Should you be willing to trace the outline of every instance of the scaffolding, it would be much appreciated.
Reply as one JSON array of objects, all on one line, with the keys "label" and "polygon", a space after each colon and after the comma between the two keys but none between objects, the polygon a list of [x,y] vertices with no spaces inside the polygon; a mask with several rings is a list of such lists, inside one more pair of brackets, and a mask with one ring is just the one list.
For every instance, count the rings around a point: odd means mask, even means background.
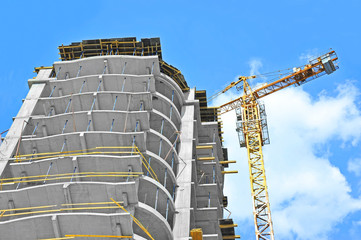
[{"label": "scaffolding", "polygon": [[217,122],[218,126],[218,134],[221,141],[222,142],[223,142],[223,138],[222,136],[223,132],[222,130],[223,124],[219,117],[218,111],[218,107],[208,107],[208,104],[206,90],[200,90],[195,92],[195,99],[199,100],[201,121],[204,122]]},{"label": "scaffolding", "polygon": [[58,47],[61,61],[63,61],[79,59],[96,56],[117,55],[146,56],[151,56],[158,55],[160,66],[160,71],[173,79],[183,91],[188,91],[189,88],[183,74],[175,67],[165,62],[162,58],[162,53],[160,41],[160,38],[151,38],[141,39],[141,41],[137,41],[135,37],[130,37],[128,38],[116,38],[106,39],[84,40],[81,42],[75,42],[68,45],[62,45]]}]

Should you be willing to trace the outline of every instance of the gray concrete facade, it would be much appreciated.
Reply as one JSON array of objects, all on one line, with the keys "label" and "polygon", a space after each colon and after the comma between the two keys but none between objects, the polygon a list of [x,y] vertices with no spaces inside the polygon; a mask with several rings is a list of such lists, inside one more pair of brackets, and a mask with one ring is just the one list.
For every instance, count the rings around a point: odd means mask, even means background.
[{"label": "gray concrete facade", "polygon": [[[128,236],[132,239],[151,239],[147,233],[135,223],[133,217],[139,221],[155,240],[175,239],[180,240],[190,239],[190,231],[194,228],[203,228],[203,240],[223,239],[218,220],[223,218],[223,204],[224,166],[218,162],[225,160],[218,132],[218,122],[201,122],[199,101],[195,99],[195,89],[184,92],[173,79],[160,71],[158,56],[108,56],[91,57],[54,63],[54,69],[40,69],[37,77],[28,81],[30,90],[4,141],[0,147],[0,168],[1,178],[0,205],[0,239],[27,240],[61,238],[67,235],[101,235]],[[123,206],[126,212],[113,203],[111,198]],[[75,239],[95,239],[91,237],[78,237]],[[96,239],[112,239],[104,236]]]}]

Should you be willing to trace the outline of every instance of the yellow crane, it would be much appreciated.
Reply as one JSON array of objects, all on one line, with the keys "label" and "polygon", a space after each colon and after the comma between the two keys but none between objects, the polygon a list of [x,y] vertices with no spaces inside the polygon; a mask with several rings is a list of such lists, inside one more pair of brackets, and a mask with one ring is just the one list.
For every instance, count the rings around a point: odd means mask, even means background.
[{"label": "yellow crane", "polygon": [[[233,82],[223,90],[208,98],[213,99],[234,87],[243,88],[243,95],[236,99],[219,106],[218,111],[219,116],[232,110],[236,110],[237,118],[237,129],[240,141],[240,147],[247,147],[249,169],[253,204],[253,210],[256,238],[258,240],[274,240],[274,234],[269,201],[262,149],[263,144],[269,144],[266,115],[264,105],[258,101],[260,99],[268,95],[290,86],[295,85],[299,85],[308,82],[325,74],[330,74],[338,68],[336,51],[331,51],[312,60],[308,64],[301,67],[293,68],[292,72],[284,74],[276,80],[270,83],[265,83],[253,90],[248,81],[258,76],[243,77],[239,77],[238,81]],[[237,87],[238,83],[241,87]]]}]

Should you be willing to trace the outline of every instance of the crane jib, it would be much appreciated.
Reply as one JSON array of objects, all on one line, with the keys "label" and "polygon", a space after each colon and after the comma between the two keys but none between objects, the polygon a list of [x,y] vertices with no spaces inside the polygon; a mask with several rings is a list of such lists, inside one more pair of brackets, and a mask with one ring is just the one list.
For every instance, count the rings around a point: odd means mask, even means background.
[{"label": "crane jib", "polygon": [[[339,67],[333,63],[339,59],[337,57],[331,58],[336,55],[334,51],[332,51],[314,60],[308,65],[303,69],[299,68],[295,68],[293,73],[287,76],[254,90],[252,93],[257,99],[264,97],[270,94],[278,91],[292,85],[300,85],[314,79],[319,77],[326,73],[326,74],[330,74],[336,70]],[[224,104],[218,107],[218,111],[219,115],[220,115],[235,109],[243,105],[243,98],[244,98],[251,94],[251,92],[236,99]]]},{"label": "crane jib", "polygon": [[328,74],[330,74],[337,69],[336,68],[332,61],[337,61],[337,57],[331,60],[328,56],[325,62],[323,58],[322,60],[301,70],[297,71],[290,75],[280,79],[274,82],[253,91],[254,94],[257,98],[261,98],[272,93],[280,90],[289,86],[297,84],[299,85],[309,79],[315,77],[319,77],[318,75],[324,71]]}]

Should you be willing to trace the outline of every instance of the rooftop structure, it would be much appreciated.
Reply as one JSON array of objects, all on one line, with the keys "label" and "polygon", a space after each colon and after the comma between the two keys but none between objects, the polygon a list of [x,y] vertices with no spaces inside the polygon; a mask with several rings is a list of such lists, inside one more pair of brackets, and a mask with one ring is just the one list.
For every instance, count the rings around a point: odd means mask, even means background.
[{"label": "rooftop structure", "polygon": [[137,239],[207,239],[236,239],[234,232],[235,225],[231,219],[223,219],[223,212],[228,200],[223,194],[225,167],[228,167],[227,150],[222,146],[221,127],[216,108],[207,108],[206,93],[190,88],[179,70],[163,61],[159,38],[137,40],[133,38],[108,39],[88,40],[59,47],[61,61],[54,63],[52,67],[36,68],[37,76],[29,81],[29,92],[20,110],[0,147],[0,172],[1,176],[0,197],[0,233],[8,239],[112,239],[116,238]]}]

